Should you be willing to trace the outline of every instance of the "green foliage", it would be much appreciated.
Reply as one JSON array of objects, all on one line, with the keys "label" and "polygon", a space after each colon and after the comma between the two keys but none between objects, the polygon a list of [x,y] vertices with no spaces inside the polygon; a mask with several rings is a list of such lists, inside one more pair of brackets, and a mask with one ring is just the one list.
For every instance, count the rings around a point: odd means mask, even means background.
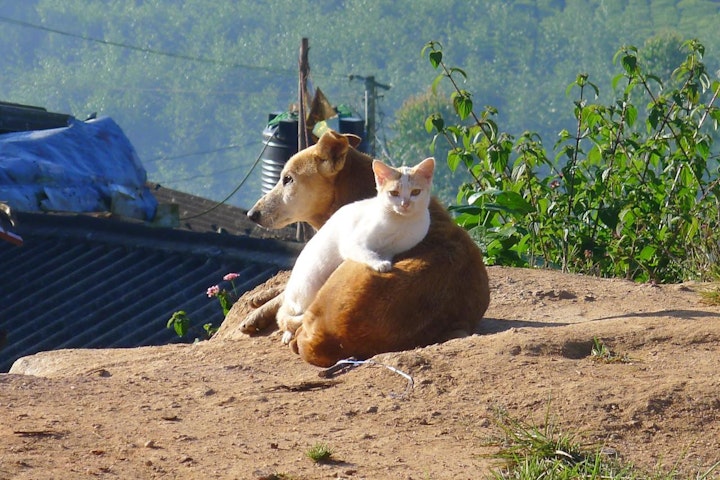
[{"label": "green foliage", "polygon": [[[617,0],[511,0],[500,2],[493,0],[403,0],[290,2],[286,0],[271,0],[260,5],[254,0],[183,2],[168,0],[144,0],[140,2],[90,2],[59,0],[1,1],[0,16],[24,21],[41,28],[2,23],[0,67],[6,80],[0,84],[0,99],[35,105],[85,118],[91,112],[114,117],[133,143],[151,181],[218,201],[234,190],[262,150],[262,132],[270,112],[286,109],[297,100],[298,48],[302,37],[309,37],[312,86],[320,86],[332,103],[350,105],[355,113],[364,111],[363,82],[348,81],[348,75],[375,75],[379,81],[393,86],[378,101],[378,127],[393,123],[395,114],[408,99],[425,92],[429,81],[417,52],[417,39],[436,38],[452,49],[451,63],[462,65],[467,77],[460,85],[479,112],[483,105],[494,105],[503,115],[497,119],[511,132],[534,131],[547,140],[563,129],[573,129],[569,119],[557,113],[565,110],[562,86],[579,71],[591,71],[594,83],[606,85],[613,75],[609,59],[620,41],[641,46],[647,39],[669,32],[700,38],[711,52],[720,49],[717,27],[717,3],[712,0],[655,0],[648,2]],[[261,193],[258,170],[229,202],[249,208]],[[380,131],[399,146],[389,151],[391,159],[402,156],[402,131]],[[467,108],[467,96],[452,98]]]},{"label": "green foliage", "polygon": [[316,463],[327,462],[331,458],[333,451],[327,444],[323,443],[315,443],[311,448],[306,451],[306,456]]},{"label": "green foliage", "polygon": [[713,282],[708,286],[698,291],[704,303],[715,306],[720,306],[720,286],[717,282]]},{"label": "green foliage", "polygon": [[643,46],[639,51],[639,59],[645,66],[647,73],[665,79],[670,79],[675,68],[684,61],[683,44],[683,38],[676,32],[664,32],[649,38],[645,41]]},{"label": "green foliage", "polygon": [[505,464],[503,468],[492,473],[497,480],[512,479],[530,479],[547,478],[554,479],[613,478],[624,479],[637,478],[630,468],[618,464],[600,450],[595,451],[583,448],[571,435],[560,432],[546,416],[544,424],[539,426],[530,424],[510,417],[506,412],[498,411],[495,423],[503,433],[503,438],[496,442],[500,450],[493,457],[502,460]]},{"label": "green foliage", "polygon": [[[175,311],[167,323],[166,328],[174,330],[178,337],[183,337],[190,332],[192,325],[191,319],[186,313],[185,311]],[[201,330],[203,331],[206,339],[210,338],[218,331],[218,327],[214,327],[211,323],[204,323]],[[200,340],[199,338],[195,338],[196,342]]]},{"label": "green foliage", "polygon": [[[435,142],[428,145],[428,136],[423,124],[427,119],[436,118],[446,120],[450,123],[460,122],[460,118],[453,109],[452,101],[449,97],[438,92],[429,91],[421,95],[414,96],[407,100],[396,113],[394,123],[392,127],[397,134],[394,139],[389,142],[389,148],[396,153],[393,159],[396,165],[412,165],[429,156],[434,156],[438,161],[442,161],[448,157],[449,150],[447,142]],[[433,194],[438,197],[446,204],[452,203],[463,180],[462,175],[456,175],[452,170],[437,168],[433,178]]]},{"label": "green foliage", "polygon": [[185,311],[175,311],[167,323],[167,329],[173,328],[176,333],[179,337],[183,337],[188,331],[190,326],[190,320]]},{"label": "green foliage", "polygon": [[593,345],[591,351],[591,358],[596,361],[604,363],[627,363],[631,360],[625,355],[619,355],[611,351],[609,347],[597,337],[593,337]]},{"label": "green foliage", "polygon": [[205,323],[203,326],[203,330],[204,330],[207,337],[207,338],[211,338],[218,331],[219,327],[215,327],[210,323]]},{"label": "green foliage", "polygon": [[446,66],[439,42],[428,42],[423,51],[439,74],[432,86],[448,81],[454,89],[453,104],[459,116],[472,120],[467,124],[447,125],[439,114],[428,117],[426,128],[445,138],[451,146],[447,159],[451,169],[464,168],[471,179],[458,191],[457,222],[467,228],[485,251],[490,264],[557,267],[564,271],[623,277],[640,281],[672,282],[689,278],[705,278],[719,255],[718,154],[713,152],[713,133],[720,118],[720,111],[714,105],[720,92],[720,82],[711,79],[703,62],[704,46],[694,39],[683,43],[685,55],[681,64],[673,71],[672,88],[664,88],[663,79],[645,72],[635,47],[622,47],[613,59],[622,69],[612,82],[618,96],[607,105],[596,102],[601,90],[583,73],[566,90],[577,96],[573,103],[574,131],[562,130],[554,147],[556,154],[551,160],[538,134],[526,131],[516,138],[499,130],[495,121],[497,111],[489,106],[477,113],[469,93],[460,87],[459,80],[466,76],[463,70]]},{"label": "green foliage", "polygon": [[[673,480],[679,478],[676,470],[666,471],[659,470],[649,474],[633,466],[618,461],[613,450],[600,447],[592,448],[585,447],[576,441],[573,436],[562,432],[550,420],[548,411],[542,425],[536,425],[513,418],[505,411],[497,411],[495,423],[502,433],[502,437],[488,443],[498,447],[498,451],[490,456],[504,463],[501,467],[491,473],[496,480],[528,480],[545,479],[562,480],[589,479],[626,480]],[[705,471],[697,473],[694,478],[700,480],[709,479],[711,474],[720,466],[719,461]]]},{"label": "green foliage", "polygon": [[231,301],[229,293],[225,290],[221,290],[217,295],[218,300],[220,304],[224,316],[226,316],[230,310],[232,306],[233,302]]},{"label": "green foliage", "polygon": [[[226,317],[238,297],[238,292],[234,281],[239,277],[239,273],[231,272],[223,276],[223,281],[230,284],[230,291],[218,284],[212,286],[207,289],[206,294],[208,298],[217,298],[224,315]],[[167,328],[173,328],[178,336],[182,337],[188,333],[191,326],[191,322],[185,311],[177,311],[172,316],[167,323]],[[219,328],[212,325],[212,323],[204,323],[202,329],[206,338],[210,338],[217,332]]]}]

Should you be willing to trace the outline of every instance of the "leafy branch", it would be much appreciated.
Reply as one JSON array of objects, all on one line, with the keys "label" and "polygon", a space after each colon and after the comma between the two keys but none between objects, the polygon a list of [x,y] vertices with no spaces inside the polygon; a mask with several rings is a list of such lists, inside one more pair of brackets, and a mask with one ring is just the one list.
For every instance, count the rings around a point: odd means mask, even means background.
[{"label": "leafy branch", "polygon": [[[459,86],[468,76],[463,69],[446,65],[440,43],[428,42],[421,52],[440,73],[431,84],[434,91],[445,80],[452,86],[451,104],[461,120],[471,120],[470,124],[447,125],[439,112],[429,116],[424,124],[428,132],[435,132],[432,145],[441,137],[449,141],[448,165],[454,172],[461,163],[473,179],[458,190],[458,205],[453,207],[457,222],[466,228],[485,251],[489,263],[522,266],[541,266],[605,276],[620,276],[636,280],[666,282],[712,276],[713,265],[720,254],[718,228],[720,224],[718,154],[713,152],[713,135],[720,120],[720,111],[715,105],[720,89],[720,82],[710,79],[703,62],[704,48],[696,39],[682,43],[688,55],[668,80],[644,72],[637,47],[622,47],[612,60],[623,69],[611,82],[619,97],[608,105],[599,104],[600,89],[583,72],[566,89],[567,96],[577,87],[580,96],[574,101],[575,132],[560,131],[551,162],[538,134],[526,131],[517,138],[499,130],[492,118],[498,112],[490,106],[477,115],[470,93]],[[594,102],[587,97],[588,88],[594,93]],[[644,102],[648,108],[643,111],[635,105]],[[625,88],[617,89],[624,78]]]}]

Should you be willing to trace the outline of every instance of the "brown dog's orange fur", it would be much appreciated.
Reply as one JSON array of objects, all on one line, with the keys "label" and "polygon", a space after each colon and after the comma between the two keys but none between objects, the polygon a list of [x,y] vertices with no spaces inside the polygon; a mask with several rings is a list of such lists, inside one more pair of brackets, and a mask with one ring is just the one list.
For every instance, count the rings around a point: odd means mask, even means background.
[{"label": "brown dog's orange fur", "polygon": [[[489,306],[489,287],[487,274],[480,251],[465,231],[456,225],[444,207],[435,198],[431,203],[431,225],[427,237],[414,248],[396,257],[392,271],[385,273],[378,273],[359,263],[346,261],[332,274],[304,315],[303,322],[291,345],[305,361],[318,366],[329,366],[342,359],[352,357],[364,359],[383,352],[403,350],[471,334]],[[372,159],[351,147],[346,138],[334,132],[324,134],[317,144],[296,154],[285,166],[278,186],[259,200],[248,215],[262,225],[279,228],[294,221],[307,221],[319,229],[318,218],[326,219],[343,204],[375,194],[373,177],[370,168]],[[283,175],[291,176],[292,195],[284,192]],[[324,211],[314,211],[307,205],[323,205]],[[302,218],[297,218],[297,210],[303,210]],[[300,202],[304,205],[298,208],[295,202]]]}]

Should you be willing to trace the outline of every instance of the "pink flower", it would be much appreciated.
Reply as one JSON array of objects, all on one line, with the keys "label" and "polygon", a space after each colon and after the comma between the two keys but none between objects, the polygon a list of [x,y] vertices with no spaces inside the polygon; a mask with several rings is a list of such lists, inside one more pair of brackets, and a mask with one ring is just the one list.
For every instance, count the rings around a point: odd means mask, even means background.
[{"label": "pink flower", "polygon": [[214,286],[208,288],[207,291],[207,296],[210,297],[214,297],[218,295],[220,291],[220,289],[218,285],[214,285]]},{"label": "pink flower", "polygon": [[227,273],[223,278],[224,281],[232,281],[238,277],[240,275],[237,273]]}]

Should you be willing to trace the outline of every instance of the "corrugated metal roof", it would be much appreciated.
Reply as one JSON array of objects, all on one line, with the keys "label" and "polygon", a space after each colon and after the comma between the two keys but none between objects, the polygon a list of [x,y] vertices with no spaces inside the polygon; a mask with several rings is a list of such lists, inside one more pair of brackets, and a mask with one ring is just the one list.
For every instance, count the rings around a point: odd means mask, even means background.
[{"label": "corrugated metal roof", "polygon": [[[202,325],[209,322],[218,327],[223,318],[217,299],[209,299],[205,293],[208,287],[220,283],[225,273],[236,272],[241,276],[234,282],[240,294],[249,290],[284,268],[290,268],[302,244],[235,234],[255,231],[243,210],[225,205],[213,218],[185,225],[186,230],[152,227],[148,224],[82,215],[19,213],[17,232],[23,237],[24,246],[20,247],[0,241],[0,335],[6,334],[6,344],[0,348],[0,372],[6,372],[17,358],[45,350],[68,348],[130,347],[162,344],[180,341],[174,332],[166,328],[167,321],[177,310],[185,310],[194,325],[187,341],[203,336]],[[187,206],[193,198],[201,204],[210,201],[180,194]],[[206,233],[210,224],[215,225],[227,234]]]},{"label": "corrugated metal roof", "polygon": [[[206,296],[207,288],[220,282],[229,271],[241,274],[235,283],[239,294],[256,286],[283,268],[290,268],[302,244],[282,240],[295,240],[295,229],[272,232],[262,230],[248,219],[243,209],[146,183],[146,173],[133,147],[118,125],[108,117],[79,122],[66,115],[58,126],[45,121],[60,118],[37,107],[0,104],[6,110],[22,120],[5,126],[14,133],[1,134],[0,198],[16,211],[19,225],[10,229],[22,236],[23,247],[0,239],[0,372],[7,371],[17,358],[40,351],[62,348],[126,347],[161,344],[181,341],[165,325],[174,312],[184,309],[194,325],[188,340],[204,336],[203,323],[220,324],[223,318],[219,302]],[[168,214],[167,204],[176,204],[178,216],[155,215],[159,211]],[[49,214],[47,210],[74,212],[103,211],[98,214]],[[44,130],[15,132],[30,127]],[[23,123],[28,117],[39,122]],[[3,237],[20,244],[15,237]],[[152,219],[152,224],[136,219]]]},{"label": "corrugated metal roof", "polygon": [[289,227],[279,230],[267,230],[248,220],[245,210],[228,204],[222,203],[164,187],[155,183],[148,183],[148,187],[160,204],[177,204],[179,208],[179,228],[197,232],[228,233],[238,235],[244,235],[259,238],[276,238],[294,241],[297,236],[296,227]]}]

